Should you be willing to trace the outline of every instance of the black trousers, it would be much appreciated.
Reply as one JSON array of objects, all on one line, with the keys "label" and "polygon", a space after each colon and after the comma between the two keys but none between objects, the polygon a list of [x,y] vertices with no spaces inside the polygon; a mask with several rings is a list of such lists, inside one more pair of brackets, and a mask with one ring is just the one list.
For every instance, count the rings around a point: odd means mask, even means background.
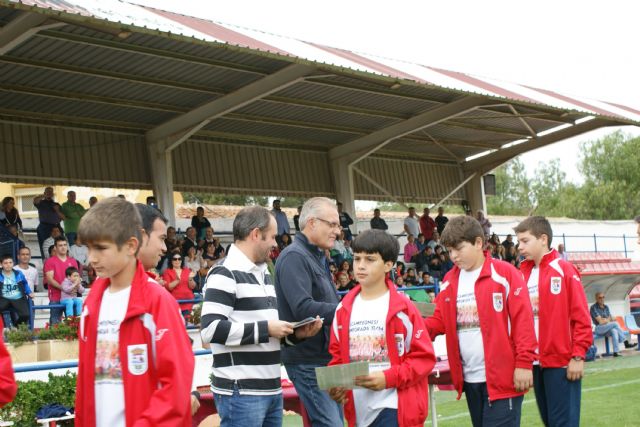
[{"label": "black trousers", "polygon": [[27,298],[23,298],[16,300],[8,299],[0,296],[0,313],[9,310],[13,310],[17,315],[17,324],[25,323],[29,322],[30,315],[29,304]]}]

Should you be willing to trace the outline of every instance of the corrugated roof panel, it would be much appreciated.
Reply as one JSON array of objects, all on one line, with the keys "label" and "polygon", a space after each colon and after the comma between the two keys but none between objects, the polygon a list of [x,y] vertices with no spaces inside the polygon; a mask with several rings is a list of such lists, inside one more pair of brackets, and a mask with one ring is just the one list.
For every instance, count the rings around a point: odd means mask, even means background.
[{"label": "corrugated roof panel", "polygon": [[[145,141],[142,136],[121,135],[102,132],[77,130],[49,127],[28,126],[0,122],[0,135],[4,158],[12,161],[4,162],[0,172],[0,179],[10,180],[20,176],[20,181],[54,184],[77,183],[145,188],[149,186],[150,176],[147,165]],[[33,165],[29,170],[29,176],[24,176],[24,165]]]},{"label": "corrugated roof panel", "polygon": [[93,76],[74,74],[56,70],[49,70],[24,66],[16,66],[0,62],[0,74],[4,85],[17,85],[27,87],[36,91],[40,88],[72,93],[85,94],[121,99],[123,104],[129,101],[136,101],[160,104],[165,104],[169,107],[174,106],[178,108],[192,108],[203,103],[215,99],[214,95],[201,92],[187,91],[159,86],[153,86],[127,81],[101,78]]},{"label": "corrugated roof panel", "polygon": [[[310,196],[320,194],[328,195],[333,193],[326,153],[262,147],[256,146],[213,142],[202,142],[189,140],[174,151],[173,157],[175,186],[176,190],[185,191],[193,190],[219,192],[226,194],[235,194],[242,193]],[[251,170],[252,173],[236,174],[237,170]],[[292,172],[291,165],[297,165],[302,168]],[[203,177],[194,172],[199,169],[205,172]]]},{"label": "corrugated roof panel", "polygon": [[[447,165],[391,159],[383,159],[375,157],[368,157],[356,166],[377,183],[383,183],[386,190],[393,194],[399,199],[406,202],[427,203],[434,203],[438,201],[459,184],[459,167],[455,165]],[[356,199],[363,200],[385,200],[389,198],[356,171],[354,175]],[[460,189],[452,197],[451,202],[456,202],[465,199],[464,189]]]},{"label": "corrugated roof panel", "polygon": [[455,140],[475,142],[486,142],[490,143],[504,141],[512,141],[518,139],[518,138],[511,135],[507,135],[495,132],[486,131],[475,129],[471,130],[461,127],[449,126],[446,122],[429,127],[425,131],[437,140],[440,139],[446,140],[450,139]]},{"label": "corrugated roof panel", "polygon": [[391,125],[399,120],[380,117],[322,109],[281,103],[270,102],[266,100],[260,100],[250,104],[243,108],[235,111],[235,113],[259,116],[278,119],[305,122],[312,124],[349,127],[369,131]]},{"label": "corrugated roof panel", "polygon": [[215,120],[205,127],[206,130],[251,136],[255,136],[256,140],[260,140],[260,136],[265,137],[276,138],[284,140],[290,139],[293,141],[303,141],[334,144],[347,142],[361,135],[344,132],[304,128],[303,127],[279,125],[266,123],[261,123],[225,118]]}]

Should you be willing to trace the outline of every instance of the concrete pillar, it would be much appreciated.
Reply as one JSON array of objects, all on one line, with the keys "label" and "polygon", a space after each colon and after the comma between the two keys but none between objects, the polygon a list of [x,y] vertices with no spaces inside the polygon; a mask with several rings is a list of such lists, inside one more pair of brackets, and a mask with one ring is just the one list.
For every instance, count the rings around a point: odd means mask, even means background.
[{"label": "concrete pillar", "polygon": [[351,215],[354,221],[354,223],[351,229],[353,233],[358,233],[355,206],[355,196],[353,170],[351,166],[349,166],[349,159],[344,158],[344,159],[335,160],[331,161],[331,172],[336,194],[336,201],[342,202],[344,211]]},{"label": "concrete pillar", "polygon": [[484,192],[484,185],[481,173],[477,175],[470,180],[465,186],[466,197],[474,216],[479,209],[483,210],[487,215],[486,206],[486,200]]},{"label": "concrete pillar", "polygon": [[159,206],[165,217],[169,220],[169,224],[175,226],[175,204],[173,192],[173,172],[171,151],[164,149],[164,140],[157,143],[148,144],[148,151],[152,177],[152,187]]}]

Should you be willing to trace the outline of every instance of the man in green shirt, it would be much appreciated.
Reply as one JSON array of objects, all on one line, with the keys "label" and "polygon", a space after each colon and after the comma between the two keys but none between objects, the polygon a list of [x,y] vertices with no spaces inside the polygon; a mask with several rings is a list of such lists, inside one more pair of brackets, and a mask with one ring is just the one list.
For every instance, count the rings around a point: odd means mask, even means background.
[{"label": "man in green shirt", "polygon": [[86,211],[84,207],[76,202],[76,195],[75,191],[69,191],[67,194],[67,201],[61,205],[61,210],[65,216],[64,225],[65,232],[69,245],[73,245],[75,241],[80,220]]}]

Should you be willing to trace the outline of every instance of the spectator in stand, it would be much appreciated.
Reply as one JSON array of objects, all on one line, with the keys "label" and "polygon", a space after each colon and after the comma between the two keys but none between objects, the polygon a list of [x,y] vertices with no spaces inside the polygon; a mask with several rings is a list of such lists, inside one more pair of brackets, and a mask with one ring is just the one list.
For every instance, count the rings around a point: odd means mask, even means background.
[{"label": "spectator in stand", "polygon": [[434,284],[434,281],[432,277],[427,272],[423,272],[420,278],[419,286],[429,286]]},{"label": "spectator in stand", "polygon": [[420,232],[419,219],[416,214],[414,207],[409,207],[408,212],[408,216],[404,220],[404,232],[408,235],[410,234],[416,236],[421,233]]},{"label": "spectator in stand", "polygon": [[349,226],[355,223],[348,213],[343,211],[343,206],[342,202],[337,202],[337,206],[339,217],[340,225],[341,225],[345,240],[351,241],[353,238],[352,233]]},{"label": "spectator in stand", "polygon": [[558,244],[557,252],[561,256],[559,257],[565,261],[568,261],[568,254],[566,253],[564,244],[560,243],[562,244]]},{"label": "spectator in stand", "polygon": [[[49,305],[60,304],[62,287],[61,284],[66,277],[66,268],[73,267],[79,270],[78,262],[74,259],[68,256],[68,244],[66,240],[63,236],[58,236],[55,240],[53,248],[53,255],[45,261],[43,270],[48,285],[49,301]],[[62,310],[58,308],[50,308],[50,325],[55,325],[61,321],[62,314]]]},{"label": "spectator in stand", "polygon": [[449,220],[445,215],[444,217],[444,209],[441,205],[439,208],[438,206],[438,214],[435,218],[435,222],[437,227],[437,232],[441,235],[446,225]]},{"label": "spectator in stand", "polygon": [[6,254],[1,257],[2,269],[0,276],[0,314],[9,309],[13,310],[17,315],[17,325],[29,322],[30,314],[28,298],[33,298],[33,294],[25,277],[21,271],[14,268],[14,263],[12,255]]},{"label": "spectator in stand", "polygon": [[[439,280],[441,280],[443,276],[442,271],[442,263],[439,254],[435,253],[434,254],[429,263],[429,274],[433,277]],[[440,249],[439,245],[437,248]]]},{"label": "spectator in stand", "polygon": [[417,247],[419,252],[422,252],[427,245],[428,245],[423,234],[421,232],[418,236],[416,243]]},{"label": "spectator in stand", "polygon": [[281,241],[279,245],[278,246],[281,252],[285,247],[289,246],[292,242],[291,237],[288,233],[284,233],[281,238]]},{"label": "spectator in stand", "polygon": [[436,252],[436,248],[438,247],[442,247],[440,240],[440,236],[438,232],[436,231],[435,231],[432,239],[428,241],[427,246],[430,246],[433,250],[434,254]]},{"label": "spectator in stand", "polygon": [[198,292],[201,288],[202,280],[200,273],[202,269],[206,268],[206,263],[203,259],[199,251],[195,247],[191,246],[188,251],[186,256],[184,259],[184,266],[192,272],[192,277],[195,282]]},{"label": "spectator in stand", "polygon": [[433,218],[429,217],[430,211],[429,207],[424,207],[423,214],[420,218],[419,223],[421,232],[425,236],[425,240],[428,242],[432,240],[437,227],[436,223]]},{"label": "spectator in stand", "polygon": [[[404,295],[406,295],[410,300],[418,302],[431,303],[431,298],[424,289],[412,289],[404,291]],[[422,283],[419,283],[413,280],[409,280],[409,276],[404,282],[406,287],[423,286]]]},{"label": "spectator in stand", "polygon": [[211,242],[213,243],[208,243],[205,245],[205,249],[202,258],[207,267],[204,268],[208,269],[215,265],[218,258],[215,253],[216,249],[215,243]]},{"label": "spectator in stand", "polygon": [[342,263],[345,250],[345,245],[344,232],[340,230],[340,233],[334,242],[333,246],[330,250],[330,256],[332,261],[336,263],[336,265],[340,265]]},{"label": "spectator in stand", "polygon": [[[197,233],[196,228],[192,226],[187,228],[186,233],[185,239],[182,243],[182,256],[186,256],[190,247],[194,247],[198,250],[197,237],[196,239]],[[168,264],[171,265],[171,263]]]},{"label": "spectator in stand", "polygon": [[454,265],[450,258],[448,253],[447,252],[443,252],[439,255],[441,262],[441,272],[443,278],[451,269],[452,269]]},{"label": "spectator in stand", "polygon": [[78,297],[78,295],[82,295],[85,290],[82,284],[82,280],[78,269],[72,267],[68,267],[65,272],[66,277],[62,283],[61,302],[65,307],[65,313],[66,317],[79,316],[82,310],[82,298]]},{"label": "spectator in stand", "polygon": [[276,246],[273,246],[269,254],[269,257],[272,262],[275,263],[280,253],[279,245],[274,245]]},{"label": "spectator in stand", "polygon": [[95,270],[91,266],[89,262],[88,255],[88,247],[85,245],[76,237],[75,243],[69,248],[69,255],[77,261],[80,267],[80,274],[82,278],[86,283],[90,284],[95,278]]},{"label": "spectator in stand", "polygon": [[518,251],[515,245],[510,247],[507,249],[505,257],[505,261],[506,261],[513,265],[517,267],[520,265]]},{"label": "spectator in stand", "polygon": [[176,231],[176,230],[173,226],[169,226],[166,230],[166,235],[165,244],[167,253],[173,253],[174,249],[179,248],[180,244],[177,238]]},{"label": "spectator in stand", "polygon": [[506,239],[502,242],[502,246],[504,246],[505,250],[508,252],[509,247],[515,246],[515,244],[513,241],[513,236],[510,234],[509,233],[506,237]]},{"label": "spectator in stand", "polygon": [[[351,263],[350,262],[345,260],[346,261],[342,261],[339,265],[338,273],[346,273],[349,278],[349,280],[354,280],[354,277]],[[336,276],[337,278],[337,273]]]},{"label": "spectator in stand", "polygon": [[[205,238],[205,231],[207,227],[212,227],[209,221],[204,215],[204,209],[202,206],[198,206],[196,210],[196,215],[192,217],[191,223],[191,227],[195,228],[195,237],[192,239],[196,242]],[[186,253],[186,251],[183,252]]]},{"label": "spectator in stand", "polygon": [[281,237],[284,233],[290,234],[290,227],[288,219],[286,213],[281,210],[281,202],[279,199],[275,199],[272,203],[272,209],[271,214],[275,217],[277,225],[277,230],[276,241],[279,245]]},{"label": "spectator in stand", "polygon": [[419,280],[417,276],[416,277],[416,272],[414,268],[408,268],[407,271],[405,279],[405,283],[408,287],[409,286],[417,285]]},{"label": "spectator in stand", "polygon": [[7,228],[10,234],[17,240],[18,246],[19,249],[26,246],[23,240],[20,239],[18,226],[14,224],[11,224],[7,226]]},{"label": "spectator in stand", "polygon": [[350,278],[349,274],[343,271],[339,271],[336,275],[336,291],[350,291],[356,284],[354,280]]},{"label": "spectator in stand", "polygon": [[80,220],[86,211],[83,206],[76,202],[76,191],[69,191],[67,194],[67,201],[61,205],[61,210],[65,217],[64,222],[65,232],[69,245],[73,245],[77,235],[77,231]]},{"label": "spectator in stand", "polygon": [[215,240],[213,227],[206,227],[205,232],[204,238],[198,239],[198,247],[200,250],[204,250],[206,244],[214,242]]},{"label": "spectator in stand", "polygon": [[619,352],[619,344],[624,343],[626,349],[636,347],[638,343],[630,344],[628,340],[625,340],[625,335],[619,324],[617,322],[611,315],[609,307],[605,303],[605,298],[604,293],[598,291],[595,295],[596,302],[590,308],[590,313],[592,320],[595,325],[595,334],[602,336],[606,335],[612,337],[614,351],[613,356],[616,357],[622,356]]},{"label": "spectator in stand", "polygon": [[431,262],[434,256],[434,252],[430,246],[426,246],[423,251],[415,255],[414,260],[415,265],[417,270],[421,272],[429,272],[430,268]]},{"label": "spectator in stand", "polygon": [[405,265],[403,262],[397,261],[396,264],[395,270],[395,275],[404,277],[405,273],[406,273],[405,269]]},{"label": "spectator in stand", "polygon": [[93,207],[98,201],[97,197],[95,196],[91,196],[89,199],[89,208]]},{"label": "spectator in stand", "polygon": [[23,227],[22,221],[18,211],[15,207],[15,198],[8,196],[3,198],[1,205],[0,216],[0,224],[7,226],[16,225],[19,231],[21,231]]},{"label": "spectator in stand", "polygon": [[48,259],[51,255],[50,248],[54,246],[55,240],[58,237],[62,236],[62,229],[58,226],[53,226],[51,229],[51,233],[49,237],[42,243],[42,249],[45,251],[43,256],[43,260]]},{"label": "spectator in stand", "polygon": [[146,205],[156,209],[160,210],[159,207],[157,200],[155,196],[148,196],[146,199]]},{"label": "spectator in stand", "polygon": [[54,192],[52,187],[46,187],[43,194],[37,196],[33,199],[33,203],[38,212],[39,222],[37,229],[37,234],[38,242],[43,260],[47,258],[47,253],[43,248],[43,243],[51,234],[52,228],[56,226],[61,228],[60,225],[60,221],[65,219],[64,215],[59,204],[53,200]]},{"label": "spectator in stand", "polygon": [[405,262],[408,263],[413,262],[412,260],[414,256],[418,253],[419,253],[418,248],[415,242],[415,238],[411,233],[408,237],[408,241],[406,245],[405,244],[403,252],[404,250],[403,257]]},{"label": "spectator in stand", "polygon": [[293,216],[294,225],[296,232],[296,233],[300,232],[300,226],[299,221],[300,215],[302,208],[302,206],[298,206],[297,209],[297,214]]},{"label": "spectator in stand", "polygon": [[375,210],[374,208],[374,215],[372,219],[370,221],[370,229],[388,230],[388,226],[386,222],[383,218],[380,217],[380,209],[376,208]]},{"label": "spectator in stand", "polygon": [[485,240],[489,239],[491,235],[491,229],[492,225],[488,218],[487,218],[482,210],[478,210],[476,214],[476,218],[480,224],[485,234]]},{"label": "spectator in stand", "polygon": [[30,248],[25,246],[21,248],[18,253],[18,258],[19,264],[14,267],[16,269],[22,272],[25,277],[30,288],[35,292],[37,291],[38,271],[34,264],[30,263],[31,259],[31,252]]},{"label": "spectator in stand", "polygon": [[404,287],[405,285],[404,280],[404,276],[402,275],[398,275],[395,279],[394,284],[398,287]]},{"label": "spectator in stand", "polygon": [[[162,276],[166,288],[173,296],[177,300],[190,300],[194,298],[193,290],[196,285],[192,271],[188,267],[182,268],[182,257],[178,254],[174,254],[171,259],[171,263]],[[179,305],[183,317],[187,320],[193,305],[192,303],[184,303]]]}]

